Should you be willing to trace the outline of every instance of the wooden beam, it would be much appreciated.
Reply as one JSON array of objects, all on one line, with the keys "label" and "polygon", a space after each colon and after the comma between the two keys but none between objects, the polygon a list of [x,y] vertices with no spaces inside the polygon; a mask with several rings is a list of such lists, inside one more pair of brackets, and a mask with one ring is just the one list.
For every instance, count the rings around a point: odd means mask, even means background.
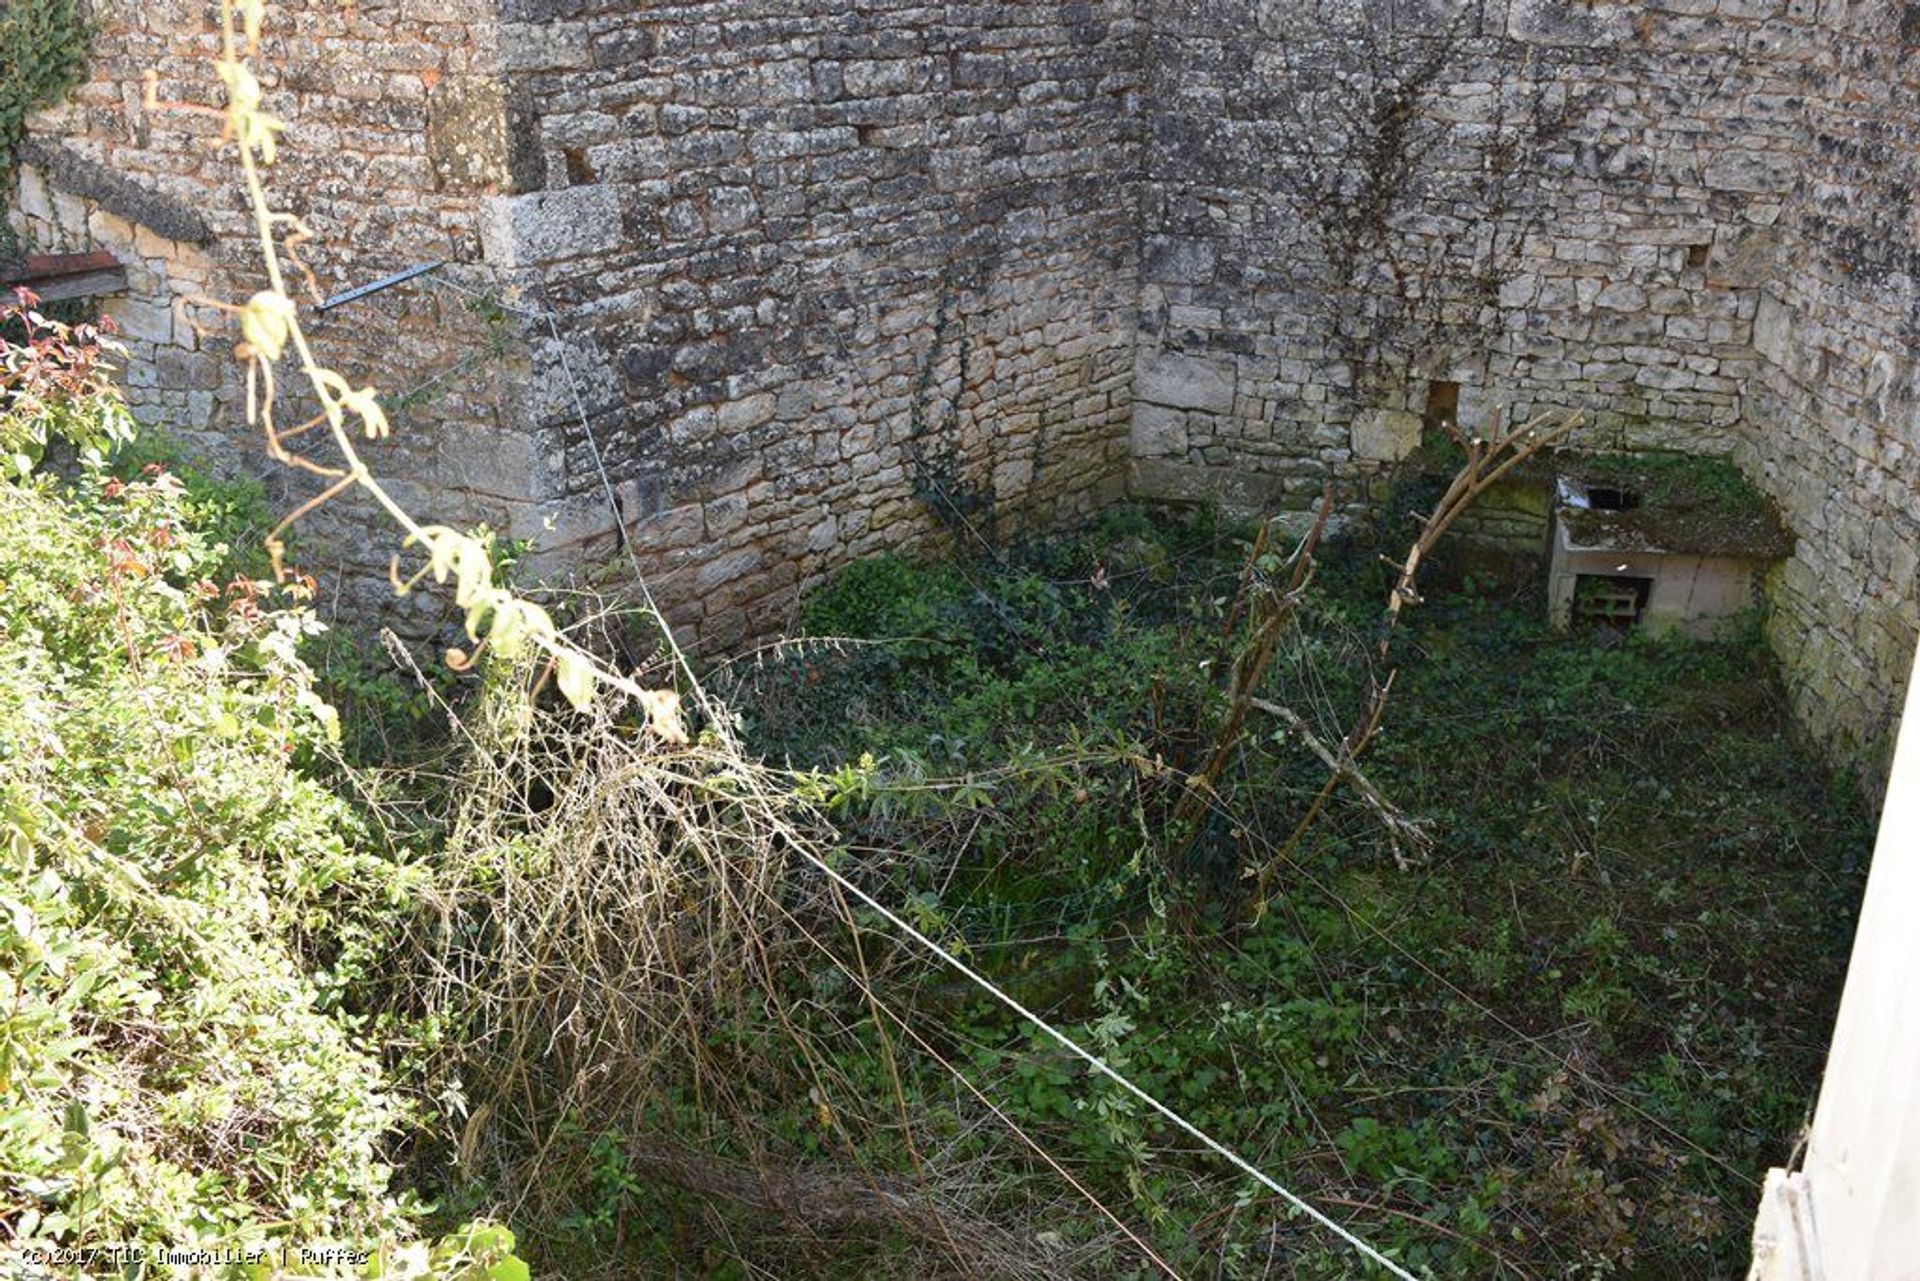
[{"label": "wooden beam", "polygon": [[125,292],[127,271],[112,253],[104,250],[82,253],[31,255],[19,260],[0,262],[0,287],[9,291],[19,287],[30,289],[44,301],[94,297]]}]

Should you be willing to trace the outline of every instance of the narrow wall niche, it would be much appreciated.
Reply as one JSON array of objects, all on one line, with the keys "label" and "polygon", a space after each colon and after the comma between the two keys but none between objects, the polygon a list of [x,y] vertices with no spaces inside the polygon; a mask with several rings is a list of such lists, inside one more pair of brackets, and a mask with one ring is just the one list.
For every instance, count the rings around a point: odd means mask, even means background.
[{"label": "narrow wall niche", "polygon": [[1436,380],[1430,383],[1423,421],[1428,428],[1441,428],[1457,424],[1461,384],[1457,381]]}]

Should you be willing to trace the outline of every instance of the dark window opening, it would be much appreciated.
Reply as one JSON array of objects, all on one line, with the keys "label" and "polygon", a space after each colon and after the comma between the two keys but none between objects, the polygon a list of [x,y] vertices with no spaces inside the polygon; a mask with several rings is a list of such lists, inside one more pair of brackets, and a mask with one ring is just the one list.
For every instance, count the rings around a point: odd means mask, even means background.
[{"label": "dark window opening", "polygon": [[1650,595],[1653,579],[1644,577],[1597,575],[1577,575],[1572,612],[1576,621],[1593,626],[1628,629],[1638,622]]},{"label": "dark window opening", "polygon": [[1640,496],[1632,491],[1615,487],[1591,486],[1587,489],[1588,504],[1593,510],[1626,511],[1637,509],[1641,504]]},{"label": "dark window opening", "polygon": [[562,153],[569,185],[587,185],[596,181],[597,174],[582,148],[574,147],[562,148]]},{"label": "dark window opening", "polygon": [[1429,386],[1424,422],[1429,426],[1457,425],[1460,383],[1456,381],[1432,381]]},{"label": "dark window opening", "polygon": [[1690,268],[1704,268],[1708,263],[1711,244],[1701,243],[1688,246],[1686,252],[1686,265]]}]

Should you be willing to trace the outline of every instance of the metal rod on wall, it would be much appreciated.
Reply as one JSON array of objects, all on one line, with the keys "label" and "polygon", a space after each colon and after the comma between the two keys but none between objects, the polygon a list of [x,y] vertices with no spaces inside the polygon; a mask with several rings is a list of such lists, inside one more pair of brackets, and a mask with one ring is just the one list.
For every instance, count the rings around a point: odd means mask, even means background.
[{"label": "metal rod on wall", "polygon": [[316,305],[315,311],[320,314],[430,273],[445,265],[443,261],[437,260],[407,268],[332,296]]}]

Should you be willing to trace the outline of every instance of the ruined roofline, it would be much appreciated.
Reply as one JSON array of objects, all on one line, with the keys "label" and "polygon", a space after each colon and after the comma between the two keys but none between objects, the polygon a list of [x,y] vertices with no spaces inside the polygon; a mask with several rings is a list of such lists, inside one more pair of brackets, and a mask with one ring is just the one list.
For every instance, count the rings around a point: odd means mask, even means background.
[{"label": "ruined roofline", "polygon": [[164,194],[147,185],[123,177],[104,162],[93,160],[64,144],[30,136],[18,148],[18,161],[41,171],[52,184],[69,193],[94,202],[107,211],[174,242],[200,247],[211,246],[216,236],[207,221],[185,201]]}]

